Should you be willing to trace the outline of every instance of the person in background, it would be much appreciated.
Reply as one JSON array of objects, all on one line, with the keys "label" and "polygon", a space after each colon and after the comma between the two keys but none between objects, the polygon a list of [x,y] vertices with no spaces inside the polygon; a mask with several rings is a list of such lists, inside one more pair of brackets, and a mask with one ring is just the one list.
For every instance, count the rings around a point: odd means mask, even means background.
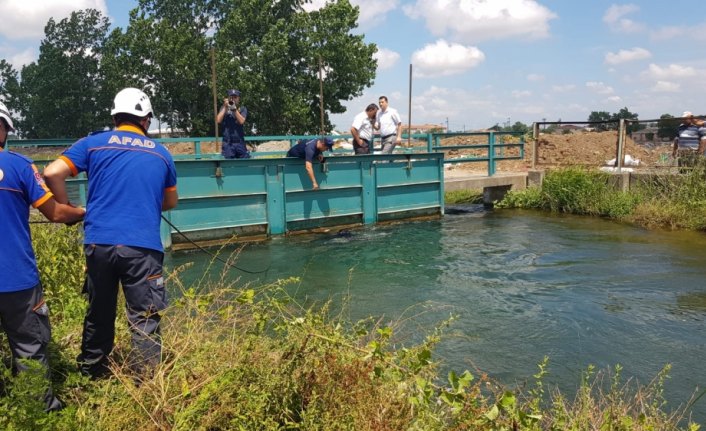
[{"label": "person in background", "polygon": [[223,157],[227,159],[242,158],[250,158],[251,156],[245,144],[244,124],[248,115],[247,107],[241,106],[240,100],[241,94],[239,90],[231,89],[226,92],[228,96],[224,101],[223,105],[217,115],[216,122],[223,125],[223,138],[221,150]]},{"label": "person in background", "polygon": [[312,189],[316,190],[320,188],[315,178],[313,167],[313,160],[316,159],[320,162],[324,162],[323,152],[328,150],[330,151],[333,145],[333,140],[330,138],[318,138],[307,141],[301,140],[287,152],[287,157],[297,157],[305,160],[305,168],[312,184]]},{"label": "person in background", "polygon": [[351,129],[351,133],[353,137],[353,145],[355,154],[371,154],[375,121],[376,115],[378,110],[378,106],[374,104],[369,104],[364,111],[355,116]]},{"label": "person in background", "polygon": [[389,107],[387,96],[381,96],[379,99],[380,110],[377,112],[376,117],[375,128],[380,130],[381,139],[381,152],[384,154],[391,154],[396,146],[401,143],[402,127],[400,116],[396,109]]},{"label": "person in background", "polygon": [[682,116],[683,120],[677,130],[677,136],[674,141],[673,146],[672,157],[677,158],[684,159],[692,158],[698,155],[703,155],[706,148],[706,127],[704,127],[704,120],[696,119],[690,111],[685,111]]},{"label": "person in background", "polygon": [[95,379],[109,373],[108,360],[114,346],[116,310],[119,285],[122,285],[133,346],[129,365],[140,376],[151,370],[161,359],[160,313],[168,306],[162,269],[164,257],[160,233],[161,212],[175,207],[178,199],[176,188],[176,171],[172,157],[165,147],[146,136],[154,113],[149,97],[137,88],[126,88],[116,94],[111,112],[116,129],[94,133],[74,143],[61,157],[46,167],[44,172],[47,184],[60,202],[67,202],[65,179],[81,172],[88,172],[88,192],[87,211],[84,224],[84,248],[86,259],[86,277],[84,289],[88,297],[88,308],[84,320],[81,350],[77,360],[81,372]]},{"label": "person in background", "polygon": [[[36,360],[45,368],[49,377],[49,365],[47,348],[51,335],[48,306],[45,302],[35,255],[32,246],[29,224],[29,207],[37,208],[49,221],[63,223],[75,223],[83,218],[86,210],[57,202],[30,158],[5,150],[8,134],[14,127],[9,111],[4,104],[0,102],[0,212],[2,219],[0,226],[1,243],[0,252],[0,321],[10,346],[13,373],[24,371],[29,367],[22,360]],[[49,386],[44,395],[45,409],[49,411],[62,409],[62,405]]]}]

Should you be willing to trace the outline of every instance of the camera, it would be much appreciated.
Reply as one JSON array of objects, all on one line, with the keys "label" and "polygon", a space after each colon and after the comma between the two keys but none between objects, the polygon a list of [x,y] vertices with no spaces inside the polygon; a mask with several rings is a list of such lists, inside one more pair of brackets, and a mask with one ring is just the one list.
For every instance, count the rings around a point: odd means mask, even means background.
[{"label": "camera", "polygon": [[233,101],[229,101],[228,103],[230,111],[231,110],[236,110],[237,108],[237,107]]}]

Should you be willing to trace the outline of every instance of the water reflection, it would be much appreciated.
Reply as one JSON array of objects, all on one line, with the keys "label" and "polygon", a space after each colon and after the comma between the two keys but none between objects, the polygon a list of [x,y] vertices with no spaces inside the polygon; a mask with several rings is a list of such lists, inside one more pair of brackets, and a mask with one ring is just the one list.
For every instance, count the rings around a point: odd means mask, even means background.
[{"label": "water reflection", "polygon": [[[298,276],[303,280],[291,290],[303,304],[333,300],[352,321],[373,315],[385,322],[404,321],[405,332],[397,334],[402,343],[414,341],[452,312],[460,316],[436,351],[444,369],[480,369],[507,384],[531,378],[544,355],[550,355],[550,383],[558,384],[563,390],[573,391],[588,364],[605,367],[623,364],[625,374],[647,383],[669,362],[673,366],[666,392],[672,407],[687,401],[697,386],[704,387],[706,361],[701,360],[706,349],[703,321],[706,316],[706,254],[706,236],[692,233],[648,231],[601,219],[516,211],[486,212],[478,205],[449,212],[441,221],[407,223],[276,239],[244,248],[237,265],[248,268],[270,266],[268,273],[255,276],[240,274],[242,283],[266,283],[283,277]],[[202,274],[206,265],[196,254],[171,256],[170,265],[195,259],[194,273]],[[706,407],[696,404],[695,418],[706,420]]]}]

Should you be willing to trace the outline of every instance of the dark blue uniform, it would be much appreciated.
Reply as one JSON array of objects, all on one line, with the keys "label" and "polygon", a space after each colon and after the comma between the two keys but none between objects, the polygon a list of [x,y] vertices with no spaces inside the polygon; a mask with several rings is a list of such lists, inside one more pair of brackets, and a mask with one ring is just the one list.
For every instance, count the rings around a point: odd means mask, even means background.
[{"label": "dark blue uniform", "polygon": [[163,146],[150,139],[137,127],[124,125],[113,131],[103,132],[86,137],[64,152],[61,158],[69,167],[73,175],[85,171],[88,175],[88,200],[84,222],[85,234],[86,275],[85,290],[88,295],[89,306],[84,322],[82,347],[78,360],[82,372],[93,377],[98,377],[107,372],[108,357],[114,347],[115,325],[118,288],[122,284],[134,351],[130,366],[140,373],[161,360],[160,312],[167,307],[166,291],[162,274],[163,252],[160,236],[160,219],[163,199],[166,192],[176,190],[176,171],[172,156]]},{"label": "dark blue uniform", "polygon": [[[228,159],[239,158],[250,158],[250,154],[247,149],[245,142],[244,126],[238,122],[232,110],[227,110],[222,121],[223,129],[223,140],[221,152],[224,157]],[[240,114],[247,119],[248,112],[245,106],[239,108]]]},{"label": "dark blue uniform", "polygon": [[307,161],[312,162],[322,153],[317,147],[317,138],[307,141],[303,141],[303,140],[299,142],[287,152],[287,157],[297,157],[303,159]]},{"label": "dark blue uniform", "polygon": [[[0,213],[3,219],[0,225],[0,275],[0,322],[9,342],[14,371],[21,371],[27,368],[17,359],[30,359],[37,360],[48,369],[47,346],[51,337],[51,332],[48,315],[49,311],[44,299],[34,252],[32,248],[28,219],[30,206],[37,208],[53,196],[45,185],[41,175],[31,160],[21,155],[0,149]],[[46,393],[44,402],[48,411],[57,409],[62,406],[49,389]]]}]

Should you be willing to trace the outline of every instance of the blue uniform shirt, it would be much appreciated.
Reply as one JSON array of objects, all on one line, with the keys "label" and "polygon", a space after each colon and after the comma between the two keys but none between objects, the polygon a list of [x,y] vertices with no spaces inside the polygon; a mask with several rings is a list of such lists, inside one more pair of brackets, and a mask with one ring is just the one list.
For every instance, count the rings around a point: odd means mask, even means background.
[{"label": "blue uniform shirt", "polygon": [[18,154],[0,149],[0,213],[2,217],[0,224],[0,292],[14,292],[31,288],[39,284],[39,275],[32,246],[28,220],[30,205],[35,208],[40,206],[53,196],[44,183],[43,179],[30,159]]},{"label": "blue uniform shirt", "polygon": [[[244,142],[245,137],[244,132],[244,126],[237,121],[233,111],[227,110],[222,121],[223,127],[223,142],[230,143],[237,143]],[[243,117],[247,119],[248,112],[246,107],[242,106],[239,111]]]},{"label": "blue uniform shirt", "polygon": [[136,127],[124,125],[113,131],[100,132],[81,139],[64,152],[61,157],[71,169],[73,175],[86,171],[88,178],[88,197],[84,222],[85,244],[122,245],[140,247],[161,251],[160,224],[161,209],[165,191],[176,190],[176,171],[172,156],[163,146],[147,137]]},{"label": "blue uniform shirt", "polygon": [[287,157],[297,157],[303,159],[307,161],[312,162],[322,153],[317,147],[317,137],[307,142],[300,142],[290,149],[287,154]]}]

